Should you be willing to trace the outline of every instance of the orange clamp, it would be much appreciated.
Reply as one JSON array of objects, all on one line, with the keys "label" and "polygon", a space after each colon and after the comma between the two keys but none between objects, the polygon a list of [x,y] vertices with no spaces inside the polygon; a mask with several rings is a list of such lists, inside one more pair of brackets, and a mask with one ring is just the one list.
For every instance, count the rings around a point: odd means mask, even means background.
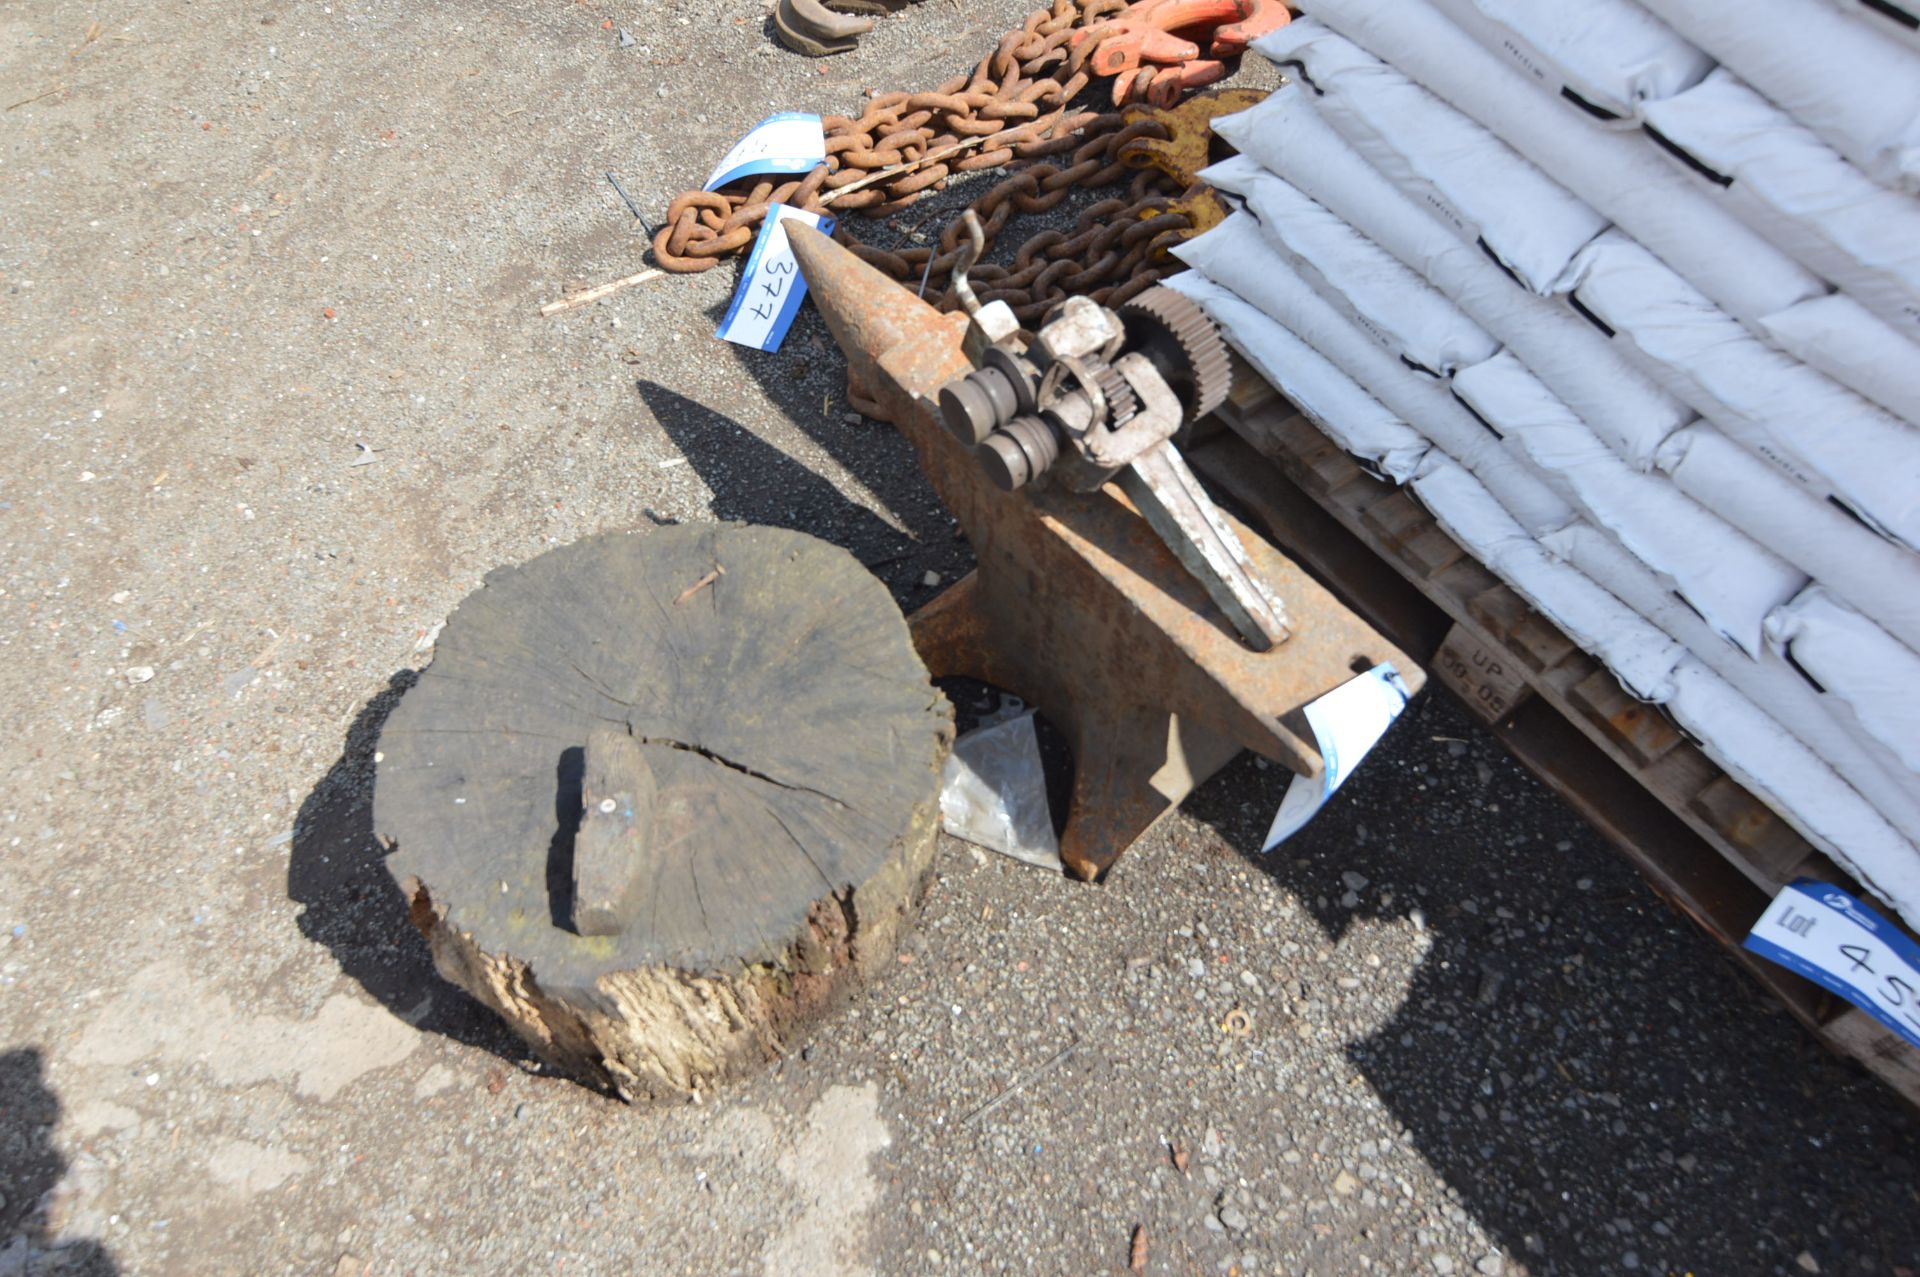
[{"label": "orange clamp", "polygon": [[[1113,101],[1116,106],[1143,101],[1162,108],[1174,105],[1185,92],[1222,79],[1228,71],[1224,59],[1239,56],[1253,40],[1286,24],[1291,15],[1281,0],[1139,0],[1115,18],[1074,33],[1072,46],[1094,42],[1085,66],[1094,74],[1114,77]],[[1202,41],[1210,57],[1202,57]]]}]

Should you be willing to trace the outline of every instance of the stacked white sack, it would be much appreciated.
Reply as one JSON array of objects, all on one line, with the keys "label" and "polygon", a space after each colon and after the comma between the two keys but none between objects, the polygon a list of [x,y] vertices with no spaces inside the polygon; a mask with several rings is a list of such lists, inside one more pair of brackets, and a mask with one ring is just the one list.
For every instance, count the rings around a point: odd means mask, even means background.
[{"label": "stacked white sack", "polygon": [[1914,774],[1920,774],[1920,657],[1816,586],[1767,618],[1767,635],[1772,645],[1834,705],[1835,713],[1863,745]]},{"label": "stacked white sack", "polygon": [[1916,50],[1920,50],[1920,4],[1913,0],[1825,0],[1829,7],[1884,36],[1896,39]]},{"label": "stacked white sack", "polygon": [[1714,60],[1631,0],[1585,0],[1577,5],[1544,5],[1524,0],[1435,0],[1437,7],[1489,51],[1506,58],[1548,92],[1565,97],[1603,122],[1619,127],[1632,127],[1645,103],[1662,100],[1696,85],[1713,68]]},{"label": "stacked white sack", "polygon": [[[1649,204],[1662,188],[1680,191],[1680,201],[1726,199],[1730,209],[1833,206],[1823,233],[1801,233],[1793,244],[1828,267],[1835,282],[1851,282],[1874,300],[1878,315],[1852,297],[1827,294],[1824,282],[1771,247],[1750,262],[1760,275],[1740,290],[1720,273],[1726,262],[1676,256],[1689,280],[1769,341],[1905,419],[1920,419],[1920,348],[1904,336],[1920,319],[1888,321],[1904,314],[1920,276],[1920,239],[1911,234],[1914,200],[1878,188],[1802,129],[1801,134],[1829,163],[1805,179],[1806,152],[1777,143],[1748,146],[1699,130],[1697,104],[1727,97],[1726,80],[1712,77],[1698,88],[1655,106],[1695,142],[1731,166],[1750,151],[1790,151],[1801,160],[1789,172],[1776,161],[1758,162],[1764,199],[1743,189],[1736,198],[1696,173],[1677,183],[1670,176],[1691,174],[1678,160],[1642,139],[1615,136],[1604,157],[1638,156],[1639,165],[1612,164],[1627,179],[1653,186],[1638,203]],[[1323,92],[1319,106],[1344,138],[1356,139],[1371,167],[1462,237],[1499,259],[1528,288],[1543,295],[1563,291],[1576,231],[1604,220],[1485,129],[1366,52],[1308,19],[1258,46],[1271,56],[1288,55]],[[1306,181],[1330,130],[1298,90],[1285,90],[1244,116],[1235,143],[1366,231],[1354,214],[1313,191]],[[1591,419],[1592,403],[1568,393],[1534,351],[1522,355],[1548,383]],[[1533,110],[1594,132],[1572,108],[1536,100]],[[1662,224],[1649,244],[1682,255],[1693,247]],[[1483,326],[1515,344],[1476,313]],[[1586,212],[1585,226],[1569,207]],[[1645,212],[1634,224],[1647,231]]]},{"label": "stacked white sack", "polygon": [[1699,188],[1713,194],[1745,224],[1850,295],[1910,340],[1920,337],[1920,201],[1877,184],[1780,109],[1722,68],[1693,90],[1649,107],[1646,128],[1698,180]]},{"label": "stacked white sack", "polygon": [[1682,494],[1665,476],[1634,472],[1509,352],[1460,373],[1453,383],[1454,394],[1523,454],[1548,483],[1593,523],[1614,533],[1624,547],[1713,628],[1718,637],[1753,658],[1764,648],[1763,624],[1767,614],[1809,585],[1808,577]]},{"label": "stacked white sack", "polygon": [[1303,88],[1287,85],[1252,110],[1216,121],[1216,131],[1245,153],[1202,172],[1215,187],[1244,196],[1256,212],[1268,205],[1265,192],[1283,180],[1274,175],[1284,165],[1288,182],[1414,270],[1523,361],[1630,463],[1648,470],[1661,443],[1695,414],[1623,358],[1599,333],[1560,304],[1540,298],[1519,287],[1479,249],[1457,237],[1411,202],[1319,119]]},{"label": "stacked white sack", "polygon": [[1255,48],[1278,63],[1297,62],[1312,86],[1330,99],[1363,95],[1386,74],[1411,80],[1500,138],[1505,144],[1667,262],[1684,266],[1688,280],[1735,317],[1757,329],[1761,319],[1828,291],[1823,282],[1718,206],[1712,197],[1675,178],[1669,162],[1647,138],[1608,128],[1568,103],[1546,99],[1529,78],[1479,45],[1422,0],[1315,0],[1311,18],[1296,21],[1255,43]]},{"label": "stacked white sack", "polygon": [[1587,651],[1601,659],[1632,694],[1665,707],[1719,765],[1911,922],[1920,921],[1920,851],[1826,762],[1702,662],[1575,568],[1550,554],[1507,515],[1469,473],[1441,458],[1432,458],[1412,487],[1443,528]]},{"label": "stacked white sack", "polygon": [[1222,329],[1228,341],[1306,417],[1375,475],[1399,484],[1412,479],[1431,447],[1430,443],[1300,338],[1233,293],[1192,269],[1169,278],[1165,284],[1200,304]]},{"label": "stacked white sack", "polygon": [[1176,246],[1175,254],[1202,274],[1246,300],[1301,339],[1393,413],[1474,473],[1511,515],[1538,534],[1566,524],[1575,513],[1434,380],[1413,371],[1321,296],[1279,255],[1253,216],[1242,210],[1201,236]]},{"label": "stacked white sack", "polygon": [[1810,490],[1703,422],[1678,430],[1661,445],[1655,461],[1681,491],[1789,561],[1909,646],[1920,650],[1920,563],[1913,554],[1883,539],[1833,505],[1815,498]]},{"label": "stacked white sack", "polygon": [[[1918,924],[1920,852],[1901,830],[1920,831],[1920,772],[1859,726],[1851,704],[1789,661],[1773,630],[1825,587],[1857,608],[1833,607],[1910,658],[1920,635],[1920,559],[1870,532],[1826,498],[1838,498],[1896,538],[1920,534],[1920,497],[1908,497],[1901,415],[1920,403],[1908,342],[1891,324],[1906,285],[1908,242],[1796,181],[1811,158],[1826,164],[1827,183],[1898,230],[1904,212],[1805,132],[1791,172],[1703,117],[1717,100],[1754,108],[1753,94],[1627,0],[1610,0],[1574,18],[1507,0],[1432,0],[1475,26],[1484,48],[1421,1],[1321,0],[1310,16],[1260,43],[1262,53],[1300,66],[1302,82],[1215,126],[1243,155],[1205,173],[1259,220],[1195,242],[1181,256],[1245,296],[1193,277],[1181,283],[1268,369],[1305,343],[1366,425],[1343,432],[1328,406],[1306,411],[1344,447],[1434,504],[1470,487],[1501,535],[1474,537],[1455,503],[1442,522],[1641,696],[1666,705],[1722,765]],[[1550,299],[1579,287],[1619,305],[1623,272],[1609,247],[1633,235],[1684,264],[1676,291],[1669,269],[1653,291],[1669,302],[1698,300],[1718,339],[1737,338],[1735,362],[1681,339],[1671,352],[1699,358],[1711,376],[1651,357],[1663,334],[1606,332]],[[1826,421],[1783,420],[1739,381],[1755,369],[1819,399]],[[1434,373],[1522,466],[1509,470],[1435,397],[1440,385]],[[1892,461],[1877,474],[1831,423],[1855,420]],[[1811,229],[1767,225],[1780,212],[1831,216]],[[1666,117],[1665,151],[1627,121]],[[1693,414],[1711,407],[1711,418],[1759,450],[1749,453]],[[1590,38],[1554,44],[1565,22],[1585,23]],[[1605,128],[1585,106],[1623,117]],[[1321,16],[1368,49],[1319,27]]]},{"label": "stacked white sack", "polygon": [[1588,577],[1685,646],[1689,652],[1821,758],[1899,831],[1920,829],[1920,776],[1861,742],[1841,724],[1806,677],[1770,648],[1754,659],[1724,641],[1705,620],[1624,549],[1612,534],[1580,521],[1541,538],[1549,552]]},{"label": "stacked white sack", "polygon": [[1910,549],[1920,548],[1920,428],[1911,426],[1754,337],[1644,247],[1612,230],[1582,251],[1569,272],[1571,302],[1602,325],[1644,370],[1727,434],[1779,468],[1822,499],[1837,502],[1882,533]]},{"label": "stacked white sack", "polygon": [[1899,46],[1820,0],[1640,0],[1649,9],[1807,127],[1877,182],[1911,194],[1920,194],[1920,53]]}]

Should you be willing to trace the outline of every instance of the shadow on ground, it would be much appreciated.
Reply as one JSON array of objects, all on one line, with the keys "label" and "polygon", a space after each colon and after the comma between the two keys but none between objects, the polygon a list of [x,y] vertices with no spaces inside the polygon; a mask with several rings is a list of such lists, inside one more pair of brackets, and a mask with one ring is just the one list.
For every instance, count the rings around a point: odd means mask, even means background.
[{"label": "shadow on ground", "polygon": [[1819,1047],[1696,927],[1666,908],[1635,872],[1445,696],[1420,698],[1322,816],[1267,858],[1257,848],[1287,778],[1244,757],[1189,801],[1189,809],[1304,903],[1335,942],[1359,921],[1421,914],[1434,942],[1390,1022],[1347,1046],[1348,1055],[1470,1214],[1534,1275],[1606,1272],[1800,1274],[1803,1252],[1826,1274],[1909,1275],[1920,1253],[1920,1126],[1878,1081]]},{"label": "shadow on ground", "polygon": [[388,870],[371,825],[375,746],[384,720],[418,676],[411,669],[392,674],[387,688],[365,704],[348,730],[340,757],[303,803],[296,819],[287,883],[288,897],[304,907],[298,922],[304,935],[326,947],[346,973],[382,1004],[409,1023],[517,1063],[527,1057],[526,1050],[492,1013],[436,973],[426,942],[408,920],[405,898]]},{"label": "shadow on ground", "polygon": [[[831,542],[849,551],[886,584],[903,609],[911,610],[936,592],[920,582],[930,567],[949,581],[971,566],[969,553],[935,503],[932,516],[896,525],[838,492],[831,482],[729,417],[653,381],[641,379],[635,385],[648,409],[713,494],[711,510],[717,518],[796,530]],[[901,454],[876,465],[875,458],[831,453],[894,512],[896,505],[888,499],[902,466],[912,483],[923,487],[909,449],[890,427],[842,427],[842,432],[863,434],[872,446],[883,430]],[[815,439],[836,439],[836,432],[818,425],[819,401],[813,400],[811,413],[799,402],[782,402],[780,408]],[[788,388],[787,396],[809,394]]]},{"label": "shadow on ground", "polygon": [[112,1277],[121,1270],[106,1249],[91,1239],[68,1241],[49,1235],[42,1202],[66,1172],[67,1162],[50,1139],[62,1112],[59,1100],[45,1082],[42,1053],[36,1048],[19,1048],[0,1053],[0,1271],[8,1274],[54,1272],[85,1277]]}]

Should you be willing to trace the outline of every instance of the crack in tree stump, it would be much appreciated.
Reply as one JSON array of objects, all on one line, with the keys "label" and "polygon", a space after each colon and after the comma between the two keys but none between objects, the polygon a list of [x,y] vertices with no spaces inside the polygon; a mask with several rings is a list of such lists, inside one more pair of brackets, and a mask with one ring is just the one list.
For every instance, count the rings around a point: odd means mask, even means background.
[{"label": "crack in tree stump", "polygon": [[440,973],[501,1014],[548,1064],[630,1099],[689,1093],[772,1054],[890,955],[925,885],[939,824],[938,791],[953,724],[886,589],[846,552],[808,536],[775,529],[713,524],[599,535],[495,573],[449,617],[432,662],[383,727],[373,820]]}]

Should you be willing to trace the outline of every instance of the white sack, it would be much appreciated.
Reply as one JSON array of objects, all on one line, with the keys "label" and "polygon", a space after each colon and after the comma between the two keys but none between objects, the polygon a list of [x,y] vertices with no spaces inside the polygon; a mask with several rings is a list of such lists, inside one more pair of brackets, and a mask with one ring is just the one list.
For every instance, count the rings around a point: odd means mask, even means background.
[{"label": "white sack", "polygon": [[1912,424],[1920,424],[1920,345],[1901,337],[1887,324],[1845,294],[1833,294],[1799,303],[1760,322],[1765,338],[1781,349]]},{"label": "white sack", "polygon": [[[1394,355],[1421,371],[1441,377],[1491,356],[1500,345],[1450,301],[1386,250],[1293,187],[1275,179],[1265,186],[1253,210],[1274,249],[1321,295]],[[1255,160],[1238,155],[1218,168],[1239,166],[1249,181],[1265,174]]]},{"label": "white sack", "polygon": [[1662,445],[1656,461],[1682,491],[1802,570],[1907,645],[1920,650],[1920,558],[1880,538],[1832,504],[1821,501],[1777,469],[1706,424],[1699,423],[1676,432]]},{"label": "white sack", "polygon": [[1550,103],[1524,75],[1482,48],[1422,0],[1315,0],[1313,20],[1299,20],[1256,42],[1255,48],[1276,61],[1306,60],[1308,74],[1332,27],[1497,134],[1508,145],[1672,265],[1683,268],[1689,280],[1745,324],[1827,291],[1818,279],[1716,205],[1711,198],[1672,172],[1649,139],[1609,129],[1565,103]]},{"label": "white sack", "polygon": [[1309,23],[1298,41],[1277,40],[1261,50],[1275,58],[1280,48],[1297,48],[1308,80],[1321,96],[1317,105],[1325,120],[1374,167],[1470,243],[1477,243],[1510,269],[1529,289],[1545,295],[1576,251],[1606,227],[1606,220],[1487,131],[1390,67],[1349,42]]},{"label": "white sack", "polygon": [[1727,434],[1779,467],[1821,497],[1835,499],[1878,530],[1910,548],[1920,547],[1920,431],[1753,337],[1641,246],[1611,230],[1576,259],[1572,302],[1614,331],[1615,339],[1654,376]]},{"label": "white sack", "polygon": [[1555,495],[1436,382],[1407,368],[1325,301],[1281,259],[1254,218],[1242,210],[1203,235],[1176,246],[1175,256],[1256,306],[1306,342],[1409,425],[1467,466],[1518,520],[1537,532],[1560,526],[1574,517],[1571,507]]},{"label": "white sack", "polygon": [[[1694,418],[1692,410],[1657,386],[1593,328],[1561,306],[1520,289],[1480,251],[1465,244],[1400,192],[1320,119],[1307,92],[1295,84],[1278,89],[1253,110],[1215,120],[1215,131],[1244,154],[1202,172],[1204,180],[1248,199],[1258,212],[1263,187],[1283,178],[1413,268],[1516,355],[1632,465],[1649,469],[1655,448],[1670,432]],[[1251,170],[1245,161],[1258,160],[1266,169]]]},{"label": "white sack", "polygon": [[1590,113],[1630,125],[1644,102],[1665,99],[1698,83],[1713,68],[1714,60],[1631,0],[1583,0],[1577,4],[1541,4],[1533,0],[1435,0],[1435,5],[1485,48],[1509,61],[1551,93],[1565,96]]},{"label": "white sack", "polygon": [[1504,353],[1455,377],[1453,392],[1524,454],[1546,481],[1596,524],[1608,530],[1673,593],[1704,618],[1716,634],[1751,657],[1763,650],[1763,619],[1809,584],[1806,576],[1681,493],[1666,476],[1635,473],[1510,353]]},{"label": "white sack", "polygon": [[1820,139],[1722,68],[1693,90],[1647,108],[1646,128],[1670,147],[1683,171],[1690,171],[1740,219],[1804,265],[1834,283],[1910,340],[1920,338],[1920,201],[1873,182]]},{"label": "white sack", "polygon": [[1822,138],[1880,184],[1920,194],[1920,54],[1885,39],[1881,33],[1839,13],[1821,0],[1640,0],[1648,8]]},{"label": "white sack", "polygon": [[1893,827],[1829,767],[1755,705],[1695,659],[1681,660],[1674,673],[1675,692],[1666,709],[1701,743],[1707,755],[1897,911],[1911,925],[1920,926],[1920,849]]},{"label": "white sack", "polygon": [[1767,636],[1776,649],[1819,688],[1833,713],[1862,739],[1887,752],[1911,775],[1920,776],[1920,656],[1852,609],[1839,603],[1817,585],[1774,613],[1767,621]]},{"label": "white sack", "polygon": [[1882,35],[1899,41],[1916,50],[1920,50],[1920,3],[1914,0],[1847,0],[1826,0],[1830,7]]},{"label": "white sack", "polygon": [[1581,521],[1542,537],[1542,544],[1682,644],[1694,656],[1811,749],[1897,829],[1910,838],[1920,831],[1920,779],[1880,751],[1869,751],[1833,717],[1806,679],[1771,649],[1763,649],[1756,660],[1727,643],[1608,532]]},{"label": "white sack", "polygon": [[1432,445],[1293,333],[1249,303],[1191,269],[1162,282],[1197,302],[1222,329],[1229,343],[1254,365],[1299,411],[1349,453],[1378,474],[1398,484],[1408,482]]},{"label": "white sack", "polygon": [[1579,572],[1552,556],[1504,511],[1488,490],[1463,468],[1438,452],[1430,455],[1411,487],[1444,530],[1565,632],[1570,640],[1605,662],[1631,693],[1643,700],[1664,701],[1671,693],[1671,672],[1684,653],[1680,646]]}]

